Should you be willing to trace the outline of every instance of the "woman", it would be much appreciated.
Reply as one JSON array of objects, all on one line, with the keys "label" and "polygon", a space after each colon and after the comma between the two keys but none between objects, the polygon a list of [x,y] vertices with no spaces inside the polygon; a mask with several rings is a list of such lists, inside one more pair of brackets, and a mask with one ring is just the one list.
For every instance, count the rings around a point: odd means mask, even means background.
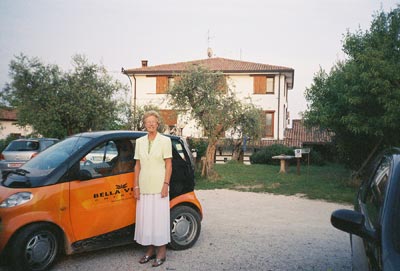
[{"label": "woman", "polygon": [[139,263],[143,264],[155,259],[151,266],[156,267],[162,265],[166,259],[166,244],[170,242],[170,220],[169,197],[169,184],[172,171],[172,146],[169,138],[158,133],[157,129],[159,125],[159,116],[157,112],[153,111],[149,111],[144,114],[143,121],[148,134],[136,140],[135,157],[136,162],[135,169],[134,195],[137,200],[136,213],[135,241],[140,244],[148,247],[145,255],[140,259]]}]

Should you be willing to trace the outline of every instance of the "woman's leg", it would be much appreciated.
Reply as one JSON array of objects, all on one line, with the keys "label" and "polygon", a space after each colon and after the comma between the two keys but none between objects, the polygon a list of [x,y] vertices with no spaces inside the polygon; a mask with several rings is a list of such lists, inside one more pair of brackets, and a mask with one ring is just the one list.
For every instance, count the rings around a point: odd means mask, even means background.
[{"label": "woman's leg", "polygon": [[157,249],[157,254],[156,258],[152,264],[153,267],[156,267],[161,265],[165,262],[166,258],[166,245],[162,245],[164,246],[158,246]]},{"label": "woman's leg", "polygon": [[164,246],[159,246],[157,247],[158,251],[157,252],[157,257],[155,258],[160,259],[165,259],[166,257],[166,245],[162,245]]},{"label": "woman's leg", "polygon": [[146,254],[144,255],[149,256],[153,256],[155,253],[155,247],[152,245],[150,245],[147,247]]},{"label": "woman's leg", "polygon": [[142,264],[146,263],[155,258],[155,250],[153,245],[151,245],[147,247],[147,249],[146,253],[139,261],[140,264]]}]

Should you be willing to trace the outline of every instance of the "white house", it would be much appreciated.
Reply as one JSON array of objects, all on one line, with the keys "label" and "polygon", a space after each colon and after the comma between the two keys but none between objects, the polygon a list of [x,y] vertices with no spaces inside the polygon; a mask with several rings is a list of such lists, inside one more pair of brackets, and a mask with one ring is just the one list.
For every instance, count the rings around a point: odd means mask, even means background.
[{"label": "white house", "polygon": [[169,108],[166,100],[168,87],[173,83],[174,77],[186,69],[189,65],[201,65],[213,71],[221,71],[225,75],[228,86],[235,92],[237,97],[244,100],[250,98],[251,102],[263,110],[265,117],[265,128],[264,140],[281,140],[284,136],[284,131],[289,122],[288,99],[288,90],[293,89],[294,75],[294,69],[287,67],[241,61],[217,57],[200,60],[168,64],[149,66],[147,60],[142,60],[142,64],[140,68],[122,69],[123,73],[130,77],[132,84],[132,104],[134,108],[149,104],[157,105],[161,109],[161,115],[168,126],[172,129],[176,129],[178,134],[185,136],[198,137],[202,137],[202,130],[192,121],[185,118],[185,116],[178,116],[174,111]]},{"label": "white house", "polygon": [[24,136],[25,136],[32,133],[32,128],[30,127],[21,127],[16,124],[17,122],[17,114],[16,110],[8,109],[0,109],[0,139],[5,139],[6,137],[10,135],[14,135],[15,137]]}]

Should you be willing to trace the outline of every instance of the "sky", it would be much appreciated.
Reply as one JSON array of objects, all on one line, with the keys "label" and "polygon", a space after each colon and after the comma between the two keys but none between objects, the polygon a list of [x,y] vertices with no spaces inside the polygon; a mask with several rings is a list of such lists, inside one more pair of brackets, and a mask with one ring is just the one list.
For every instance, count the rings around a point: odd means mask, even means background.
[{"label": "sky", "polygon": [[4,88],[6,82],[10,82],[9,71],[9,62],[21,53],[31,57],[38,57],[44,64],[56,64],[66,71],[72,69],[71,59],[74,54],[86,55],[90,63],[101,64],[118,80],[129,85],[129,79],[120,73],[122,67],[126,69],[140,67],[142,60],[149,60],[149,66],[196,60],[207,58],[207,47],[212,48],[214,56],[259,63],[289,67],[295,70],[294,87],[289,93],[289,109],[292,119],[299,118],[307,106],[304,96],[305,89],[311,86],[314,74],[321,68],[328,72],[336,62],[345,58],[342,48],[343,37],[349,31],[353,33],[360,29],[364,31],[369,29],[374,14],[381,10],[387,12],[400,5],[400,0],[224,0],[156,0],[150,1],[136,0],[0,0],[0,89]]}]

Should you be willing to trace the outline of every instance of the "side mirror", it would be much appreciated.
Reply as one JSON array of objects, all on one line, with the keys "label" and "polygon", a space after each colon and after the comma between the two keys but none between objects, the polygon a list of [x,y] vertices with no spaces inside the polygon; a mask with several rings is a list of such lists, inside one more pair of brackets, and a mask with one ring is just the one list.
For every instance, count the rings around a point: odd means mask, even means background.
[{"label": "side mirror", "polygon": [[364,215],[359,212],[351,210],[340,209],[335,211],[331,215],[331,224],[336,228],[351,234],[354,234],[363,238],[367,239],[371,241],[376,241],[377,239],[376,233],[373,231],[367,230],[364,225],[365,219]]}]

